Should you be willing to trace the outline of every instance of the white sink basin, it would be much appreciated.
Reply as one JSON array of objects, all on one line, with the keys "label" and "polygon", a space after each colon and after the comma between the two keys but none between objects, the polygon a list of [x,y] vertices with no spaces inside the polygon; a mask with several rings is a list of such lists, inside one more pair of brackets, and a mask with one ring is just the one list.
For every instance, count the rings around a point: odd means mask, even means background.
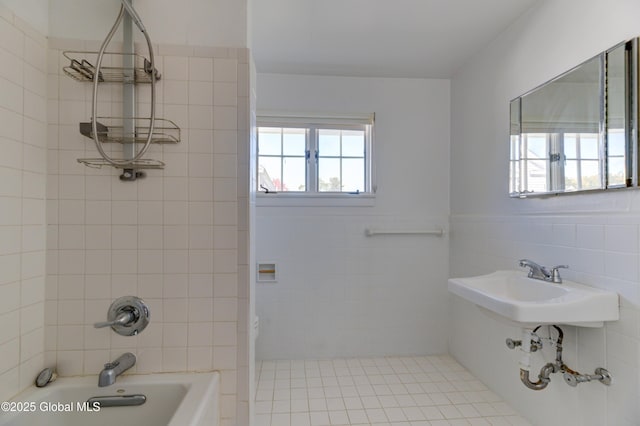
[{"label": "white sink basin", "polygon": [[465,278],[453,278],[448,280],[448,288],[450,292],[510,321],[526,327],[542,324],[563,324],[587,327],[601,327],[604,321],[614,321],[619,319],[619,305],[617,293],[590,287],[566,280],[559,284],[528,278],[525,271],[498,271],[487,275]]}]

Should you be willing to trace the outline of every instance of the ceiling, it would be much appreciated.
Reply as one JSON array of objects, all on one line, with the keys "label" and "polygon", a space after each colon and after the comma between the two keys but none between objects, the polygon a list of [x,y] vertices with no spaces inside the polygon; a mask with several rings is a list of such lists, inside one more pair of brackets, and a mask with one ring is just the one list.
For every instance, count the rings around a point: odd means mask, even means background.
[{"label": "ceiling", "polygon": [[486,45],[539,0],[250,0],[252,20],[250,31],[252,49],[258,73],[277,73],[383,77],[432,78],[448,78],[479,49]]}]

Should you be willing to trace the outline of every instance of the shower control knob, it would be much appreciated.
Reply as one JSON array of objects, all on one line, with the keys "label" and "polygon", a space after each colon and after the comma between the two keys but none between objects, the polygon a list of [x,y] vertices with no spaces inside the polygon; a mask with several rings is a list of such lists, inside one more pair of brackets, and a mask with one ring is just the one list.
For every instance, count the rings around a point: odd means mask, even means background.
[{"label": "shower control knob", "polygon": [[522,345],[522,341],[520,340],[514,340],[510,338],[507,338],[506,341],[506,346],[510,349],[514,349],[517,347]]},{"label": "shower control knob", "polygon": [[111,327],[113,331],[124,336],[135,336],[145,329],[149,322],[150,316],[149,308],[143,300],[135,296],[125,296],[117,299],[112,303],[108,311],[106,322],[99,322],[94,324],[95,328]]}]

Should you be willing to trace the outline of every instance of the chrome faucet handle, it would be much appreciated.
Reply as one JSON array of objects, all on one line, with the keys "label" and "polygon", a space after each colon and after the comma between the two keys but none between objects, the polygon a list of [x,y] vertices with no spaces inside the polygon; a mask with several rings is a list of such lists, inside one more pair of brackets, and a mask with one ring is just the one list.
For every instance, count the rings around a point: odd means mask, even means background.
[{"label": "chrome faucet handle", "polygon": [[551,268],[551,281],[554,283],[562,283],[562,279],[560,275],[559,269],[564,268],[562,269],[566,269],[570,267],[567,265],[558,265]]},{"label": "chrome faucet handle", "polygon": [[117,333],[124,336],[131,336],[136,335],[143,330],[148,325],[150,317],[149,309],[143,300],[135,296],[126,296],[116,299],[109,308],[106,322],[99,322],[94,324],[95,328],[111,327]]},{"label": "chrome faucet handle", "polygon": [[117,326],[117,325],[121,326],[125,326],[134,321],[136,317],[130,312],[121,312],[114,320],[110,321],[94,323],[94,328],[101,328]]}]

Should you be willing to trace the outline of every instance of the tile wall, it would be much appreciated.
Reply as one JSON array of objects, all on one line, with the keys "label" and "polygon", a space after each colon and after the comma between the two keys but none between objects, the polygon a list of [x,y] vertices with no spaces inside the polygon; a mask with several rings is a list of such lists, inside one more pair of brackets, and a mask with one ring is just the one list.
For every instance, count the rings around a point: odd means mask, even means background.
[{"label": "tile wall", "polygon": [[[150,148],[148,157],[166,162],[165,170],[148,170],[146,179],[122,183],[113,168],[93,169],[77,163],[76,158],[97,156],[92,142],[78,133],[78,123],[90,119],[91,85],[72,80],[63,74],[63,50],[97,49],[94,43],[55,39],[49,41],[48,72],[47,281],[45,319],[46,328],[45,353],[47,363],[56,364],[62,375],[96,374],[106,362],[129,350],[138,356],[136,373],[220,370],[222,374],[222,414],[224,426],[236,424],[236,412],[246,412],[248,398],[246,354],[248,350],[247,330],[248,266],[248,184],[237,168],[247,163],[249,57],[247,49],[205,48],[161,45],[157,48],[156,61],[163,78],[157,84],[158,116],[172,120],[181,128],[181,143]],[[104,320],[111,301],[129,293],[146,299],[152,313],[149,327],[137,337],[122,337],[107,329],[94,329],[92,323]],[[121,85],[100,88],[100,116],[120,114]],[[138,87],[139,116],[149,115],[149,87]]]},{"label": "tile wall", "polygon": [[[368,225],[383,229],[412,228],[388,217],[376,215],[361,216],[363,207],[352,210],[336,207],[322,213],[306,210],[285,212],[283,208],[258,207],[257,236],[257,251],[265,262],[276,262],[278,270],[277,282],[257,283],[257,314],[260,319],[260,333],[256,344],[258,360],[287,359],[303,359],[404,354],[446,353],[446,324],[439,319],[446,317],[446,289],[435,284],[447,280],[440,265],[447,264],[448,238],[415,235],[367,237],[364,230]],[[446,222],[433,220],[432,228]],[[429,225],[421,225],[412,229],[428,229]]]},{"label": "tile wall", "polygon": [[239,85],[239,89],[246,90],[239,92],[238,103],[238,123],[245,123],[245,127],[239,124],[238,140],[243,142],[238,144],[238,203],[239,207],[238,222],[238,345],[238,392],[237,425],[251,425],[254,400],[255,342],[253,330],[254,314],[255,282],[252,278],[255,273],[255,208],[256,168],[256,153],[257,145],[255,140],[256,70],[251,57],[247,66],[240,64],[238,68],[238,81],[247,81],[247,85]]},{"label": "tile wall", "polygon": [[449,80],[432,79],[372,78],[271,74],[258,74],[258,110],[351,113],[375,112],[375,136],[373,141],[374,171],[377,193],[369,206],[355,206],[348,200],[322,200],[314,204],[298,201],[297,205],[281,205],[264,195],[256,201],[256,256],[258,262],[277,262],[278,282],[257,283],[256,312],[260,318],[260,331],[256,344],[257,360],[302,359],[361,356],[439,354],[447,352],[447,294],[445,285],[448,268],[449,238],[429,235],[385,235],[366,237],[364,229],[371,227],[383,230],[413,230],[448,229],[449,201]]},{"label": "tile wall", "polygon": [[47,81],[46,76],[46,38],[2,6],[0,6],[0,361],[0,400],[6,400],[31,384],[43,364],[45,272],[45,232],[46,130]]},{"label": "tile wall", "polygon": [[[548,388],[541,392],[530,392],[518,379],[518,354],[507,349],[503,339],[518,336],[520,331],[492,319],[459,298],[451,296],[449,350],[454,357],[534,424],[577,424],[585,426],[616,425],[638,425],[640,421],[639,400],[640,297],[639,268],[640,190],[622,190],[526,199],[510,199],[507,194],[509,113],[510,100],[623,40],[639,36],[638,26],[633,17],[640,13],[640,3],[616,0],[605,3],[595,0],[567,0],[559,2],[538,2],[458,71],[452,79],[451,116],[453,125],[451,143],[451,276],[468,276],[500,269],[518,269],[517,259],[528,258],[546,265],[568,264],[571,268],[562,271],[562,276],[593,286],[617,291],[621,297],[621,319],[600,329],[565,327],[564,352],[567,364],[591,374],[596,367],[606,367],[615,378],[610,387],[591,382],[571,389],[555,374]],[[537,364],[553,358],[553,348],[549,348],[533,358]],[[569,28],[565,25],[581,9],[582,25]]]},{"label": "tile wall", "polygon": [[[481,313],[471,305],[452,298],[453,305],[451,313],[452,322],[451,353],[471,369],[492,388],[502,392],[505,381],[515,388],[510,392],[514,407],[534,422],[543,422],[553,419],[576,419],[572,404],[558,408],[548,418],[531,407],[531,397],[565,401],[577,396],[580,404],[579,425],[634,425],[640,418],[638,380],[640,369],[638,350],[640,343],[640,295],[638,286],[640,257],[640,215],[609,212],[601,215],[579,215],[573,214],[546,216],[529,215],[516,217],[498,216],[452,217],[452,276],[470,276],[489,272],[499,269],[518,269],[517,260],[525,256],[546,265],[568,264],[570,269],[562,270],[562,278],[617,292],[620,296],[620,321],[606,323],[604,328],[581,328],[562,326],[565,332],[565,362],[571,367],[591,375],[596,367],[606,367],[616,379],[609,388],[596,383],[581,385],[577,390],[566,385],[559,375],[553,375],[549,391],[534,395],[518,382],[517,374],[519,354],[506,350],[503,342],[506,337],[519,337],[519,330],[505,326]],[[490,373],[492,365],[509,366],[500,379]],[[536,363],[554,357],[552,352],[532,357]],[[466,348],[472,343],[476,349],[471,357]],[[482,336],[483,345],[478,342],[475,336]]]}]

